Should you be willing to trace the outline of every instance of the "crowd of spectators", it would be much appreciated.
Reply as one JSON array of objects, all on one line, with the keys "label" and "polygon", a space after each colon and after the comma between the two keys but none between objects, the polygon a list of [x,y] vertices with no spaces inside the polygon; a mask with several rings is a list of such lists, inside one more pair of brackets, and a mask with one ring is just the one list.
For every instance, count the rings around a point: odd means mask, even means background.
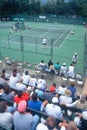
[{"label": "crowd of spectators", "polygon": [[[87,103],[86,98],[83,94],[78,94],[77,91],[74,81],[72,81],[68,84],[61,83],[60,87],[57,83],[53,82],[51,86],[47,86],[47,82],[43,75],[37,79],[38,78],[34,76],[36,75],[31,75],[30,76],[29,71],[25,71],[21,76],[17,70],[18,69],[13,69],[9,76],[7,80],[6,74],[6,70],[2,70],[0,78],[0,100],[3,98],[5,101],[0,101],[0,124],[8,128],[16,130],[86,130],[87,128]],[[37,68],[42,69],[50,69],[52,73],[57,73],[57,75],[60,75],[74,77],[72,76],[71,75],[71,71],[72,69],[74,73],[74,67],[76,63],[70,65],[68,69],[67,68],[65,63],[63,63],[62,67],[58,62],[54,64],[53,64],[51,60],[48,63],[48,68],[46,68],[47,65],[45,64],[43,60],[38,64]],[[28,109],[26,108],[31,109],[40,112],[49,116],[45,119],[40,117],[37,113],[34,116],[32,113],[25,111]],[[67,109],[67,115],[65,111],[66,110],[63,110],[61,106],[68,107],[72,107],[72,111],[71,111]],[[81,112],[76,111],[76,113],[74,113],[74,118],[69,118],[72,117],[73,109],[77,108],[81,110]],[[12,106],[7,105],[6,101],[11,101],[14,105]],[[65,113],[67,117],[65,119]],[[57,122],[60,121],[60,123]]]}]

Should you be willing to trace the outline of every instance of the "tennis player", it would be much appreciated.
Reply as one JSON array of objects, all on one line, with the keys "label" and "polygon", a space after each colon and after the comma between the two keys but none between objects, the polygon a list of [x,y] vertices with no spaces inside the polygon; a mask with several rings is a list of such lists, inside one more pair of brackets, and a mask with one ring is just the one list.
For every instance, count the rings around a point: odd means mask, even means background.
[{"label": "tennis player", "polygon": [[45,37],[42,41],[42,43],[43,47],[47,47],[47,39]]}]

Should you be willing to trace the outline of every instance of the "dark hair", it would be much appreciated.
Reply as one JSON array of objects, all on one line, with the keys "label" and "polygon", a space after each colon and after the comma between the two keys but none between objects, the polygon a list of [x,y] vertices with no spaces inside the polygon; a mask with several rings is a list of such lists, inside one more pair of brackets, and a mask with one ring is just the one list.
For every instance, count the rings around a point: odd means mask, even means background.
[{"label": "dark hair", "polygon": [[18,90],[17,93],[18,97],[21,97],[23,93],[21,90]]},{"label": "dark hair", "polygon": [[5,79],[5,73],[2,73],[1,76],[1,78]]},{"label": "dark hair", "polygon": [[41,63],[44,63],[43,59],[42,61],[41,59]]},{"label": "dark hair", "polygon": [[47,124],[48,129],[52,129],[57,126],[57,122],[55,117],[51,116],[49,116],[46,121],[46,126]]},{"label": "dark hair", "polygon": [[0,113],[4,113],[5,112],[7,107],[7,103],[3,101],[1,102],[0,103]]},{"label": "dark hair", "polygon": [[30,73],[27,71],[25,71],[25,75],[28,75]]},{"label": "dark hair", "polygon": [[51,84],[55,87],[56,87],[56,83]]},{"label": "dark hair", "polygon": [[5,85],[4,88],[4,93],[9,94],[9,85]]},{"label": "dark hair", "polygon": [[13,68],[13,72],[17,72],[17,71],[16,67],[14,70]]},{"label": "dark hair", "polygon": [[37,93],[33,93],[32,96],[32,100],[35,101],[37,100]]},{"label": "dark hair", "polygon": [[41,75],[41,79],[44,79],[44,75]]}]

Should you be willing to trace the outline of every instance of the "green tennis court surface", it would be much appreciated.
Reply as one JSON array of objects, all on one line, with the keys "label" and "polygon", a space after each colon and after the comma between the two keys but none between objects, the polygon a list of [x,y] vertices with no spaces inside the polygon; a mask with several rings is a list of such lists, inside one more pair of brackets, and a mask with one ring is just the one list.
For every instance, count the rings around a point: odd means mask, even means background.
[{"label": "green tennis court surface", "polygon": [[[7,56],[11,58],[11,59],[15,59],[21,61],[23,61],[35,64],[36,63],[40,62],[41,58],[42,59],[46,62],[47,62],[51,59],[52,59],[54,63],[58,61],[59,61],[61,65],[64,61],[67,65],[67,66],[71,63],[72,57],[72,55],[76,52],[77,52],[79,57],[78,62],[76,65],[76,72],[78,72],[83,73],[84,65],[84,33],[85,29],[83,26],[75,25],[54,24],[48,23],[26,23],[29,24],[30,28],[29,30],[24,30],[17,32],[11,32],[11,25],[15,23],[1,23],[0,26],[0,47],[1,57],[5,57]],[[43,38],[47,38],[48,44],[49,45],[45,48],[42,47],[42,42]],[[21,42],[20,37],[22,36],[23,38],[23,44],[21,44]],[[71,30],[74,30],[74,34],[71,34]]]}]

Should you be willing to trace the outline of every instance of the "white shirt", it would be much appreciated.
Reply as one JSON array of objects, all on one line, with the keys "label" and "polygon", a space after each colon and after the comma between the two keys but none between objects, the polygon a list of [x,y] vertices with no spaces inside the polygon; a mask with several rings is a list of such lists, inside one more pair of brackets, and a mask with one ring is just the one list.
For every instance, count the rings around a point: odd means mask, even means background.
[{"label": "white shirt", "polygon": [[37,83],[37,79],[35,78],[30,78],[29,82],[29,86],[35,87]]},{"label": "white shirt", "polygon": [[74,55],[73,54],[72,61],[73,62],[77,62],[78,58],[78,54],[77,57]]},{"label": "white shirt", "polygon": [[45,111],[47,115],[52,116],[53,116],[58,119],[62,120],[63,118],[62,112],[61,108],[57,105],[51,104],[48,103],[45,108]]},{"label": "white shirt", "polygon": [[59,86],[58,91],[58,93],[63,95],[65,92],[65,90],[68,88],[64,88],[61,86]]},{"label": "white shirt", "polygon": [[66,75],[67,69],[67,67],[65,66],[61,66],[60,73]]},{"label": "white shirt", "polygon": [[72,103],[72,98],[67,96],[63,96],[63,95],[59,97],[59,100],[60,104],[67,104]]},{"label": "white shirt", "polygon": [[10,87],[15,89],[16,85],[16,84],[19,79],[16,75],[16,77],[11,76],[9,81],[9,85]]},{"label": "white shirt", "polygon": [[28,85],[29,84],[30,76],[28,75],[23,74],[22,79],[23,79],[23,83]]},{"label": "white shirt", "polygon": [[37,85],[37,89],[39,85],[40,86],[42,87],[40,88],[46,88],[46,81],[43,79],[39,79]]},{"label": "white shirt", "polygon": [[15,88],[16,90],[20,90],[25,91],[26,89],[26,85],[25,85],[21,83],[16,83],[16,87]]},{"label": "white shirt", "polygon": [[49,130],[45,124],[41,123],[39,123],[36,128],[36,130]]}]

